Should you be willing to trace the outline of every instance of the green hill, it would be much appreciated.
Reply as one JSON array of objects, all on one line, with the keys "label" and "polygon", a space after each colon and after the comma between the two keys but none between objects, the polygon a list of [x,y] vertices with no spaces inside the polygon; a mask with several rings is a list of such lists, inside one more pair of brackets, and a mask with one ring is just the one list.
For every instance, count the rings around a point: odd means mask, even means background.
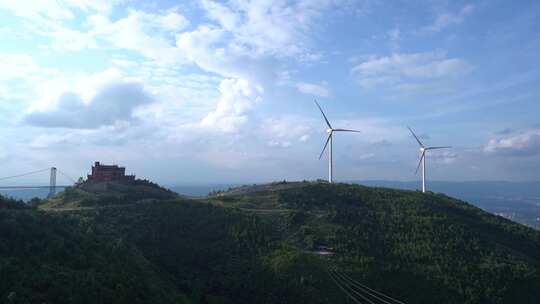
[{"label": "green hill", "polygon": [[136,180],[132,181],[87,181],[77,186],[69,187],[52,198],[44,200],[38,205],[43,208],[66,208],[89,207],[113,205],[131,204],[147,200],[161,200],[177,198],[177,194],[173,192],[147,180]]},{"label": "green hill", "polygon": [[[466,203],[443,195],[341,184],[283,183],[242,187],[214,194],[206,199],[191,200],[183,198],[156,200],[151,204],[127,204],[119,209],[106,194],[93,198],[95,209],[47,212],[25,207],[14,201],[3,199],[0,205],[0,298],[15,303],[122,303],[126,302],[191,303],[347,303],[347,292],[357,297],[351,286],[358,282],[407,303],[535,303],[540,295],[540,233],[526,227],[489,214]],[[140,193],[124,200],[139,201],[146,194]],[[320,255],[323,250],[331,255]]]}]

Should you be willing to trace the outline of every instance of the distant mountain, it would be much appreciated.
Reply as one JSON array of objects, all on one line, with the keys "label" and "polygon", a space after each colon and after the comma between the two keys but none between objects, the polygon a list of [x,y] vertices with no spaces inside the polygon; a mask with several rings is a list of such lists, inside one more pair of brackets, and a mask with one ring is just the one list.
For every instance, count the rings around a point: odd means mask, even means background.
[{"label": "distant mountain", "polygon": [[105,195],[100,195],[92,205],[78,209],[68,202],[53,210],[37,210],[14,200],[0,199],[0,298],[7,303],[334,303],[345,303],[366,297],[374,303],[384,303],[373,297],[373,290],[407,303],[537,303],[540,293],[540,232],[483,211],[467,203],[440,194],[343,184],[281,182],[216,191],[208,198],[189,199],[184,197],[148,200],[140,192],[128,199],[142,203],[115,202]]}]

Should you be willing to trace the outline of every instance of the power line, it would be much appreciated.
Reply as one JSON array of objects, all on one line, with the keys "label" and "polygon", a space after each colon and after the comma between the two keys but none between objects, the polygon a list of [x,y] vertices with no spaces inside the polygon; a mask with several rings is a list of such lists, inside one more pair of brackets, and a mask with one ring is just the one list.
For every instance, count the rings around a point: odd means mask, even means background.
[{"label": "power line", "polygon": [[357,299],[351,294],[339,283],[336,280],[331,274],[328,270],[327,273],[331,279],[338,287],[341,290],[350,298],[356,303],[358,304],[362,304],[362,302],[361,302]]},{"label": "power line", "polygon": [[334,273],[339,277],[350,284],[352,283],[352,288],[355,288],[363,292],[373,298],[385,304],[392,304],[392,303],[382,298],[371,292],[367,289],[359,286],[355,284],[354,280],[344,274],[344,273],[334,270]]},{"label": "power line", "polygon": [[371,304],[375,304],[374,302],[364,295],[350,286],[350,285],[336,274],[338,273],[333,270],[330,270],[330,274],[333,274],[338,281],[341,281],[346,288],[353,293],[359,296],[364,300]]},{"label": "power line", "polygon": [[350,281],[358,287],[364,288],[373,292],[379,295],[397,303],[401,304],[405,304],[405,303],[389,296],[383,293],[372,289],[364,285],[353,279],[349,276],[344,273],[341,274],[350,280]]},{"label": "power line", "polygon": [[[351,291],[359,295],[364,298],[365,297],[358,292],[366,293],[369,296],[376,298],[374,299],[379,299],[376,297],[362,289],[350,284],[338,271],[334,269],[332,271],[337,278],[341,280],[341,282],[342,282],[348,286]],[[369,302],[373,304],[375,304],[374,302],[368,299],[365,299]],[[383,300],[384,303],[387,304],[389,304],[388,303]],[[358,290],[355,290],[355,288],[358,288]]]},{"label": "power line", "polygon": [[[337,273],[339,272],[336,271],[337,274],[339,274],[358,288],[363,289],[370,290],[365,292],[369,294],[371,294],[368,292],[370,291],[374,293],[389,300],[395,302],[393,303],[405,304],[405,303],[389,296],[383,293],[370,288],[364,285],[353,279],[349,276],[342,272]],[[372,295],[373,297],[378,299],[386,303],[390,303],[374,295]]]},{"label": "power line", "polygon": [[[360,288],[357,286],[353,284],[354,285],[349,285],[351,288],[352,289],[356,288],[362,292],[363,292],[376,299],[386,304],[391,304],[391,303],[384,300],[369,292],[364,289]],[[342,274],[339,272],[334,270],[335,275],[340,278],[345,282],[350,282],[347,284],[351,284],[351,281]]]}]

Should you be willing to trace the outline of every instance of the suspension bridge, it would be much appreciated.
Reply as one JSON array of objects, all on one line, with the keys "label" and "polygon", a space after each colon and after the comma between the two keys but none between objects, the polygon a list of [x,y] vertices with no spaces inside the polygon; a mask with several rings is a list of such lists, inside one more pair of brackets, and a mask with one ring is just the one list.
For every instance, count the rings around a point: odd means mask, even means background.
[{"label": "suspension bridge", "polygon": [[[49,189],[48,195],[46,196],[51,197],[56,194],[57,189],[62,189],[71,186],[77,182],[76,180],[72,178],[68,175],[55,167],[51,167],[38,170],[24,173],[5,177],[0,177],[0,183],[4,181],[9,181],[19,179],[30,176],[44,173],[45,172],[49,172],[49,185],[18,185],[20,184],[10,186],[0,185],[0,190],[30,189]],[[58,173],[73,183],[69,185],[58,185],[57,182],[57,173]]]}]

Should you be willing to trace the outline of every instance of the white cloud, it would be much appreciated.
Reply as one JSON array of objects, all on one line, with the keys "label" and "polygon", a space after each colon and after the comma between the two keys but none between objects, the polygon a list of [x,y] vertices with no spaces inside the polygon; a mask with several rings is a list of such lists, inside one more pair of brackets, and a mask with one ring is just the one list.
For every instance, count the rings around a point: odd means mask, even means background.
[{"label": "white cloud", "polygon": [[206,1],[206,0],[201,3],[203,7],[206,11],[208,17],[213,20],[219,23],[224,29],[229,30],[234,30],[240,21],[240,16],[235,12],[231,9],[224,5],[213,1]]},{"label": "white cloud", "polygon": [[306,142],[311,136],[314,130],[313,125],[314,122],[303,117],[293,116],[284,116],[280,117],[267,119],[262,122],[260,134],[264,134],[268,145],[272,147],[290,147],[296,142]]},{"label": "white cloud", "polygon": [[177,46],[183,56],[207,72],[212,72],[228,78],[246,79],[259,85],[270,82],[276,77],[277,70],[277,62],[272,57],[257,57],[252,54],[248,54],[227,43],[227,33],[222,29],[210,26],[200,26],[195,31],[181,33],[177,37]]},{"label": "white cloud", "polygon": [[330,96],[330,92],[328,88],[326,86],[322,85],[300,82],[301,83],[297,83],[296,87],[298,91],[305,94],[317,96],[322,97],[328,97]]},{"label": "white cloud", "polygon": [[[6,9],[18,16],[30,20],[31,23],[24,24],[35,34],[51,38],[52,42],[51,46],[57,50],[76,51],[88,48],[99,48],[111,46],[136,51],[146,57],[163,64],[178,63],[181,59],[174,45],[174,35],[185,29],[189,24],[187,19],[175,9],[171,9],[154,13],[149,13],[129,8],[127,16],[113,21],[108,16],[114,6],[123,1],[89,0],[42,0],[16,1],[8,0],[0,2],[0,9]],[[84,20],[80,28],[75,28],[63,21],[77,18]],[[89,28],[86,32],[83,28]],[[109,44],[103,44],[104,40]]]},{"label": "white cloud", "polygon": [[201,5],[212,24],[203,24],[191,31],[183,32],[177,36],[177,47],[186,58],[207,72],[213,72],[228,78],[246,79],[260,85],[273,81],[278,77],[281,59],[292,58],[300,62],[320,60],[322,56],[320,52],[314,52],[311,48],[311,33],[317,25],[316,20],[330,7],[338,7],[341,1],[306,1],[290,2],[282,0],[274,1],[237,1],[219,2],[204,0]]},{"label": "white cloud", "polygon": [[300,1],[291,3],[283,0],[273,1],[229,1],[226,5],[213,1],[205,0],[201,2],[209,18],[219,24],[220,28],[232,35],[231,47],[236,48],[245,53],[253,53],[257,55],[288,56],[295,56],[306,52],[309,42],[308,33],[314,25],[315,18],[319,17],[325,9],[334,6],[334,1]]},{"label": "white cloud", "polygon": [[390,43],[390,45],[391,49],[395,51],[399,49],[401,36],[401,32],[400,29],[396,28],[395,28],[387,32]]},{"label": "white cloud", "polygon": [[455,13],[451,13],[447,12],[438,15],[434,22],[430,25],[422,29],[421,31],[430,32],[438,32],[447,27],[452,25],[456,25],[460,24],[464,21],[465,17],[472,13],[476,7],[471,4],[467,4],[461,8],[459,12]]},{"label": "white cloud", "polygon": [[109,13],[113,7],[127,0],[63,0],[66,4],[70,6],[75,7],[86,12],[91,11],[95,11],[103,13]]},{"label": "white cloud", "polygon": [[59,96],[66,92],[73,92],[80,96],[84,102],[90,101],[98,92],[104,86],[111,83],[119,83],[133,80],[124,77],[118,69],[111,68],[92,74],[55,74],[48,78],[37,77],[28,83],[32,86],[33,93],[27,97],[34,99],[28,107],[27,112],[46,111],[53,109],[57,104]]},{"label": "white cloud", "polygon": [[51,147],[53,145],[57,145],[63,143],[67,143],[73,136],[73,134],[69,133],[65,134],[45,134],[39,135],[32,139],[28,146],[31,148],[36,149],[42,149]]},{"label": "white cloud", "polygon": [[201,127],[216,131],[229,133],[238,131],[248,120],[248,112],[252,109],[255,104],[261,100],[262,88],[250,84],[247,80],[235,79],[225,79],[220,84],[219,90],[221,94],[220,98],[216,106],[215,110],[209,113],[200,122]]},{"label": "white cloud", "polygon": [[[284,67],[281,62],[285,58],[292,58],[299,61],[312,61],[321,59],[321,55],[310,50],[310,33],[316,25],[314,21],[328,8],[334,5],[334,1],[303,1],[292,3],[285,1],[238,1],[220,2],[205,0],[200,4],[211,24],[203,24],[190,31],[186,31],[176,35],[176,45],[182,57],[207,72],[215,73],[226,78],[220,86],[221,97],[216,109],[210,112],[201,122],[201,126],[219,129],[228,132],[234,132],[247,121],[246,110],[234,110],[234,104],[247,105],[250,109],[255,103],[251,100],[259,100],[259,90],[266,86],[273,85]],[[302,84],[301,89],[306,93],[329,96],[328,90],[321,86]],[[251,89],[249,94],[237,94],[239,85],[258,89]]]},{"label": "white cloud", "polygon": [[[21,118],[20,116],[31,101],[39,98],[39,88],[46,83],[53,79],[57,78],[60,74],[58,70],[50,68],[45,68],[41,66],[29,54],[20,54],[0,53],[0,105],[5,114],[3,120],[14,123]],[[43,92],[49,92],[53,89],[49,87]],[[11,111],[12,115],[8,115]]]},{"label": "white cloud", "polygon": [[455,162],[458,156],[454,151],[448,150],[444,149],[446,150],[434,150],[429,152],[429,156],[428,157],[429,161],[430,161],[441,164],[451,164]]},{"label": "white cloud", "polygon": [[26,54],[20,54],[0,53],[0,80],[5,81],[7,80],[20,79],[26,80],[31,79],[38,77],[50,76],[50,75],[54,74],[55,70],[43,68],[38,65],[30,55]]},{"label": "white cloud", "polygon": [[357,158],[361,160],[363,160],[372,159],[376,157],[376,154],[374,153],[364,153],[357,156]]},{"label": "white cloud", "polygon": [[397,85],[407,81],[421,80],[425,80],[457,76],[466,74],[472,70],[472,66],[464,60],[456,58],[447,58],[445,52],[427,52],[425,53],[395,54],[385,57],[373,57],[357,65],[352,68],[352,73],[358,77],[360,85],[366,88],[370,88],[383,85]]},{"label": "white cloud", "polygon": [[141,84],[132,82],[124,82],[122,83],[110,83],[100,88],[97,93],[91,100],[85,101],[78,94],[71,92],[65,92],[59,96],[54,109],[39,111],[32,111],[25,116],[25,122],[32,125],[43,127],[49,127],[53,128],[58,127],[64,128],[87,129],[98,128],[102,126],[111,125],[121,121],[128,122],[134,120],[133,111],[138,107],[152,102],[152,97],[145,92]]},{"label": "white cloud", "polygon": [[171,10],[161,13],[148,13],[136,10],[130,10],[127,16],[116,21],[112,21],[107,17],[103,15],[94,15],[88,18],[92,28],[89,33],[97,39],[103,39],[117,48],[132,50],[138,52],[144,56],[160,64],[166,65],[183,62],[183,58],[174,45],[174,39],[175,35],[185,29],[189,24],[188,20],[176,10]]},{"label": "white cloud", "polygon": [[0,10],[4,9],[13,13],[14,15],[32,20],[41,22],[49,20],[55,21],[70,20],[76,17],[76,9],[85,12],[85,13],[90,12],[109,13],[114,6],[124,1],[125,0],[27,0],[23,1],[15,0],[2,0],[0,3]]},{"label": "white cloud", "polygon": [[291,142],[289,141],[270,141],[266,144],[270,147],[274,147],[287,148],[291,146]]},{"label": "white cloud", "polygon": [[52,0],[30,0],[26,1],[12,0],[4,0],[0,2],[0,9],[10,10],[15,15],[31,19],[37,19],[46,18],[55,20],[68,19],[72,19],[74,16],[71,10],[63,5],[58,1]]},{"label": "white cloud", "polygon": [[52,47],[59,50],[74,51],[78,51],[84,49],[93,48],[97,48],[97,44],[93,36],[87,33],[59,26],[55,26],[53,30],[49,34],[53,40]]},{"label": "white cloud", "polygon": [[[402,126],[396,125],[390,120],[382,118],[369,117],[356,119],[346,119],[333,121],[330,116],[329,118],[334,128],[341,128],[358,130],[362,132],[357,134],[358,141],[366,141],[370,143],[375,143],[380,144],[382,140],[384,143],[395,142],[403,140],[403,138],[407,138],[408,134],[408,130]],[[323,121],[321,121],[321,129],[326,128]],[[355,134],[351,134],[353,137]]]},{"label": "white cloud", "polygon": [[307,142],[305,141],[309,140],[310,136],[311,135],[305,134],[301,136],[300,135],[299,141],[302,142]]},{"label": "white cloud", "polygon": [[518,133],[491,139],[489,141],[483,148],[484,152],[491,154],[514,156],[531,156],[540,154],[540,129],[533,129]]},{"label": "white cloud", "polygon": [[115,58],[111,59],[111,61],[113,64],[121,68],[128,68],[133,67],[138,65],[139,64],[135,61],[125,59],[121,58]]},{"label": "white cloud", "polygon": [[149,16],[155,18],[156,18],[156,22],[163,28],[167,30],[174,31],[179,31],[185,29],[189,25],[189,21],[182,15],[178,11],[174,10],[170,10],[162,15],[158,15],[154,14]]}]

